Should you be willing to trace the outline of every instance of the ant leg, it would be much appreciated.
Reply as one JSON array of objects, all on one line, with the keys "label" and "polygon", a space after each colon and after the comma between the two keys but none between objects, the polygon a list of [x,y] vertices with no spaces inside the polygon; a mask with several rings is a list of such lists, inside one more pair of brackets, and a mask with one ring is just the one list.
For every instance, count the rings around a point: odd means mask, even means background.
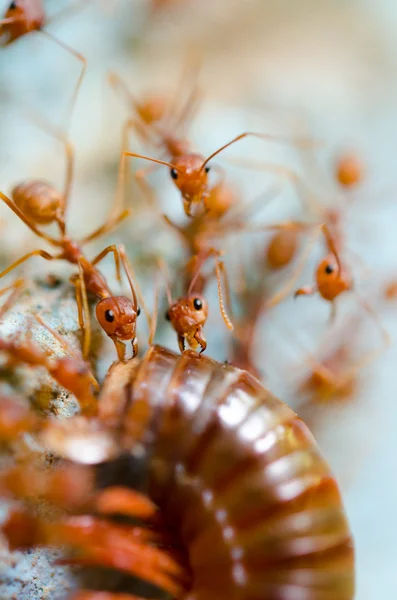
[{"label": "ant leg", "polygon": [[[38,323],[44,328],[56,339],[60,346],[64,349],[66,353],[72,356],[76,361],[76,362],[81,360],[81,355],[75,352],[71,345],[67,343],[66,339],[61,336],[58,331],[52,328],[46,323],[43,320],[39,315],[36,315],[35,318]],[[100,386],[95,378],[90,371],[89,376],[92,384],[97,391],[99,391]]]},{"label": "ant leg", "polygon": [[68,596],[69,600],[145,600],[145,598],[127,593],[103,592],[85,590],[81,590],[74,593]]},{"label": "ant leg", "polygon": [[[222,289],[221,280],[221,275],[223,272],[224,280],[225,282],[226,278],[226,274],[225,276],[224,266],[223,262],[216,259],[216,263],[215,268],[217,282],[218,292],[218,296],[220,311],[225,324],[229,331],[232,331],[234,327],[228,316],[224,305]],[[229,287],[226,283],[226,288],[227,290],[226,295],[229,296]]]},{"label": "ant leg", "polygon": [[78,261],[79,277],[75,282],[76,292],[76,297],[78,312],[79,324],[83,334],[83,342],[82,355],[85,362],[88,358],[91,345],[91,331],[90,314],[87,296],[87,293],[84,276],[84,270],[80,260]]},{"label": "ant leg", "polygon": [[120,245],[118,248],[119,255],[129,282],[135,308],[138,310],[138,305],[137,298],[138,296],[139,302],[143,309],[148,323],[149,329],[150,331],[152,324],[152,319],[137,281],[132,265],[127,256],[124,246]]},{"label": "ant leg", "polygon": [[66,160],[66,171],[63,189],[63,197],[64,205],[62,210],[57,219],[62,235],[65,235],[65,215],[68,205],[69,198],[74,175],[74,166],[75,158],[73,146],[64,132],[60,131],[40,115],[28,110],[29,118],[34,122],[44,131],[63,144]]},{"label": "ant leg", "polygon": [[[123,124],[122,135],[122,143],[119,161],[117,180],[116,188],[112,205],[106,220],[110,223],[114,218],[118,214],[123,210],[125,203],[126,170],[126,161],[125,150],[128,146],[129,133],[131,129],[134,129],[134,123],[132,120],[128,120]],[[129,170],[126,175],[129,176]]]},{"label": "ant leg", "polygon": [[159,293],[160,288],[159,273],[156,277],[155,290],[154,301],[153,312],[150,327],[149,333],[148,344],[151,346],[153,343],[157,327],[158,315]]},{"label": "ant leg", "polygon": [[[321,229],[316,229],[312,237],[310,238],[305,250],[302,254],[300,260],[286,285],[264,304],[264,309],[272,308],[281,302],[285,298],[288,296],[293,289],[297,280],[301,274],[306,264],[310,254],[321,232]],[[311,289],[304,293],[312,293]]]},{"label": "ant leg", "polygon": [[30,219],[25,216],[13,202],[13,201],[0,191],[0,198],[20,219],[29,228],[39,237],[44,239],[53,245],[58,246],[62,246],[61,242],[43,232],[40,231]]},{"label": "ant leg", "polygon": [[290,182],[296,190],[298,197],[303,208],[308,210],[310,214],[316,214],[320,219],[324,211],[321,206],[317,198],[316,199],[309,188],[305,183],[301,175],[292,169],[279,165],[267,162],[258,162],[248,159],[237,157],[232,157],[226,160],[229,163],[255,170],[261,170],[278,175]]},{"label": "ant leg", "polygon": [[46,260],[53,260],[59,258],[51,255],[49,253],[43,250],[35,250],[25,255],[13,263],[2,272],[0,274],[0,278],[1,278],[10,272],[15,268],[30,258],[34,256],[40,256]]},{"label": "ant leg", "polygon": [[17,279],[14,283],[0,290],[0,297],[9,291],[13,290],[13,291],[8,298],[1,307],[0,312],[0,318],[2,318],[14,303],[17,296],[20,291],[21,286],[25,283],[23,279]]},{"label": "ant leg", "polygon": [[95,231],[79,241],[80,245],[83,245],[92,241],[103,235],[107,234],[116,227],[130,215],[131,213],[129,209],[127,209],[117,216],[117,217],[101,226]]},{"label": "ant leg", "polygon": [[121,281],[120,258],[118,250],[115,245],[111,245],[106,248],[97,256],[90,262],[94,266],[100,262],[105,256],[111,252],[113,252],[116,270],[116,277],[119,282]]},{"label": "ant leg", "polygon": [[[229,281],[225,267],[224,262],[217,259],[216,258],[219,269],[219,275],[222,275],[223,280],[223,284],[225,296],[227,311],[231,317],[233,313],[232,308],[230,289]],[[231,323],[229,319],[230,325]],[[232,327],[233,329],[233,324]]]},{"label": "ant leg", "polygon": [[168,225],[175,231],[176,231],[181,238],[184,243],[188,245],[188,241],[187,241],[185,232],[183,227],[180,226],[175,223],[167,216],[163,214],[162,217],[165,222]]},{"label": "ant leg", "polygon": [[81,64],[81,70],[69,104],[68,114],[66,122],[67,123],[66,130],[69,130],[70,123],[81,85],[86,73],[87,65],[87,61],[85,57],[59,39],[54,36],[46,30],[40,30],[40,33],[44,35],[77,59]]},{"label": "ant leg", "polygon": [[156,207],[156,196],[153,187],[147,182],[146,177],[152,172],[158,168],[158,164],[154,166],[151,166],[145,169],[140,169],[135,172],[134,175],[135,180],[141,191],[147,199],[149,207]]}]

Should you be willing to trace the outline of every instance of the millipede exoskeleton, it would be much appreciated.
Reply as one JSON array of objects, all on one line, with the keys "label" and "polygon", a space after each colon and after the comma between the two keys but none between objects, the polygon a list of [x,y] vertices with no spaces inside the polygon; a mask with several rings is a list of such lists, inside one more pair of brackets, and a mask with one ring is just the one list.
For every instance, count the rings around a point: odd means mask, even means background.
[{"label": "millipede exoskeleton", "polygon": [[[136,484],[159,509],[159,516],[138,492],[126,487],[131,483],[127,474],[101,492],[90,508],[103,516],[69,516],[49,522],[25,512],[13,513],[3,528],[12,547],[27,547],[37,544],[63,544],[78,552],[77,564],[112,567],[140,577],[169,592],[175,598],[187,600],[351,600],[354,595],[354,549],[337,484],[306,426],[293,411],[264,388],[256,378],[244,371],[215,361],[191,351],[178,355],[160,346],[151,346],[142,360],[116,364],[110,370],[99,401],[98,416],[92,419],[78,417],[59,423],[44,423],[42,440],[52,451],[76,462],[94,464],[126,455],[128,464],[138,460],[143,464],[142,481]],[[72,597],[88,600],[99,598],[134,600],[135,596],[84,591]],[[122,513],[143,518],[144,526],[122,525],[109,521],[109,515]],[[16,496],[23,497],[24,485],[29,487],[26,476],[18,479],[17,493],[13,483],[16,477],[13,470],[12,477],[0,479]],[[40,495],[54,498],[53,475],[48,484],[40,483]],[[80,492],[74,502],[88,510],[86,492]],[[85,465],[79,479],[89,474],[92,467]],[[154,521],[147,530],[147,521],[153,517]],[[57,486],[63,475],[56,476]]]}]

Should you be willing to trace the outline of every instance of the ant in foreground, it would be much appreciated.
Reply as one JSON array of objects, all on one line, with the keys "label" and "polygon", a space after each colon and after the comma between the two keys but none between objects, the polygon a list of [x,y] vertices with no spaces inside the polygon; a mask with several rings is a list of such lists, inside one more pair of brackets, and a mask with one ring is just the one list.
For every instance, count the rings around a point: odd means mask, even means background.
[{"label": "ant in foreground", "polygon": [[[49,183],[32,180],[16,186],[12,193],[12,200],[0,191],[0,199],[38,236],[60,250],[57,254],[53,255],[42,249],[32,251],[18,259],[0,274],[0,278],[33,256],[40,256],[46,260],[65,260],[78,267],[78,274],[71,277],[71,282],[75,285],[79,322],[84,335],[83,346],[83,358],[87,358],[89,354],[91,335],[90,316],[87,295],[87,291],[93,293],[99,301],[96,307],[96,317],[101,327],[114,343],[120,361],[125,359],[125,340],[132,340],[133,356],[139,351],[136,335],[136,320],[140,312],[133,282],[134,278],[132,267],[128,259],[123,246],[110,245],[100,252],[92,261],[83,254],[82,246],[109,232],[129,215],[128,209],[112,219],[78,242],[68,236],[65,223],[65,212],[67,207],[73,172],[73,151],[70,144],[63,135],[55,132],[47,124],[45,128],[63,141],[67,158],[67,172],[63,194],[58,193]],[[114,296],[109,287],[105,278],[95,266],[110,253],[114,254],[117,280],[121,281],[120,265],[122,264],[128,280],[132,296],[132,301],[125,296]],[[60,234],[59,238],[55,238],[37,228],[37,224],[44,225],[55,222],[59,225]],[[146,307],[141,296],[142,305],[147,315]]]}]

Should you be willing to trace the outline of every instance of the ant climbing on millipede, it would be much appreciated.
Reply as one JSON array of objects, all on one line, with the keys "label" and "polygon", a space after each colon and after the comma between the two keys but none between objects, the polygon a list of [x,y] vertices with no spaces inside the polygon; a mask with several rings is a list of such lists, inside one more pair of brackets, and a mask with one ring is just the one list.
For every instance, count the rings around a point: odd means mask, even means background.
[{"label": "ant climbing on millipede", "polygon": [[[221,279],[223,277],[228,305],[230,305],[229,296],[229,289],[224,264],[219,258],[222,253],[212,248],[193,256],[188,262],[185,268],[184,288],[186,293],[174,302],[171,294],[171,288],[167,271],[163,261],[158,261],[166,279],[168,307],[165,317],[171,324],[177,334],[179,348],[182,353],[185,349],[186,342],[193,350],[200,346],[200,354],[206,350],[207,343],[202,330],[207,320],[209,310],[208,303],[204,296],[204,291],[210,277],[215,274],[217,282],[219,305],[222,317],[227,328],[233,331],[233,325],[227,314],[224,304]],[[205,263],[212,256],[215,261],[215,271],[209,275],[204,276],[201,271]]]}]

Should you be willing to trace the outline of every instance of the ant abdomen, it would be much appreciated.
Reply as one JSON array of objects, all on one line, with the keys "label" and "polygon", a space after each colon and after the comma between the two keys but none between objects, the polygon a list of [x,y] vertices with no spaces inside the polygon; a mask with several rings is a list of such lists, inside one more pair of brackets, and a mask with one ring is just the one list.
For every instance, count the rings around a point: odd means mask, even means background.
[{"label": "ant abdomen", "polygon": [[47,225],[62,218],[64,207],[64,196],[58,191],[48,182],[37,180],[29,180],[15,186],[11,193],[12,198],[15,204],[25,216],[31,219],[36,223],[42,225]]}]

